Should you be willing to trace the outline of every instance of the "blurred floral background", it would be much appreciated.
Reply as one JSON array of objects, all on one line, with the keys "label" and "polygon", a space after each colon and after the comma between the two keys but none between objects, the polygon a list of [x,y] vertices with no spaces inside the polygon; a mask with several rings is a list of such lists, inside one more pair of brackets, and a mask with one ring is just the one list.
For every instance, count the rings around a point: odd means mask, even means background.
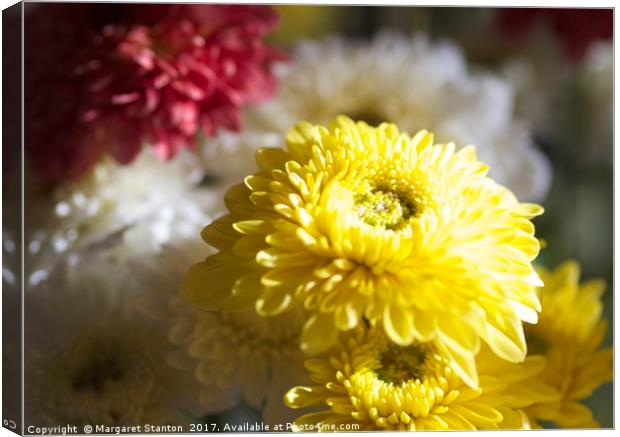
[{"label": "blurred floral background", "polygon": [[[35,423],[234,423],[289,420],[297,416],[281,404],[285,388],[271,380],[272,373],[288,374],[292,380],[303,374],[295,334],[299,328],[294,318],[268,324],[252,312],[223,314],[194,311],[177,292],[187,267],[213,252],[199,239],[200,229],[225,212],[224,195],[227,189],[255,170],[254,153],[261,146],[281,146],[284,134],[300,119],[324,125],[340,113],[373,124],[388,120],[411,134],[424,127],[434,132],[438,140],[477,145],[480,160],[490,165],[490,175],[513,191],[520,200],[541,203],[546,212],[535,220],[536,236],[545,242],[535,264],[553,269],[569,258],[581,264],[581,279],[604,278],[608,289],[602,294],[603,316],[611,327],[613,316],[612,226],[613,86],[613,19],[611,9],[540,9],[424,7],[148,5],[27,3],[25,24],[26,206],[26,420]],[[613,427],[612,382],[606,382],[583,401],[603,428]],[[18,287],[15,266],[7,262],[15,251],[18,227],[6,216],[3,221],[3,286]],[[613,330],[608,328],[601,348],[613,345]],[[12,171],[4,169],[5,182]]]}]

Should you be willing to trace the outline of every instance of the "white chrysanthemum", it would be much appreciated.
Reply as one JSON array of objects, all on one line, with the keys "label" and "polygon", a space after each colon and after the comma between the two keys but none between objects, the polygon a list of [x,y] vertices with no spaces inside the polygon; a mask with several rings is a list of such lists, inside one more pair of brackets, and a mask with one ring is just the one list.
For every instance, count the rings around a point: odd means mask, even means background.
[{"label": "white chrysanthemum", "polygon": [[187,414],[199,414],[193,401],[196,395],[192,375],[181,372],[166,363],[165,356],[169,349],[166,331],[136,312],[128,293],[116,293],[115,282],[104,276],[97,278],[90,276],[78,282],[59,274],[27,293],[25,321],[25,366],[27,423],[51,426],[73,424],[133,425],[150,423],[159,425],[185,423],[189,421]]},{"label": "white chrysanthemum", "polygon": [[108,159],[99,164],[87,175],[75,181],[58,186],[37,212],[41,217],[38,224],[29,235],[27,246],[29,285],[34,285],[47,277],[54,268],[68,260],[73,264],[87,257],[89,261],[81,263],[80,269],[91,266],[99,272],[105,267],[114,272],[129,260],[142,259],[146,261],[166,243],[194,237],[196,228],[211,220],[210,214],[217,214],[219,201],[215,192],[197,187],[205,174],[198,158],[189,152],[182,152],[171,161],[161,162],[147,147],[132,165],[121,166]]},{"label": "white chrysanthemum", "polygon": [[[393,122],[406,132],[413,133],[421,129],[427,129],[435,132],[438,142],[453,141],[458,144],[475,144],[481,160],[490,165],[492,178],[507,186],[521,198],[527,200],[539,200],[544,197],[550,183],[550,171],[547,159],[533,146],[528,129],[513,117],[513,94],[510,86],[497,77],[471,73],[459,48],[446,42],[432,44],[423,36],[409,38],[387,35],[381,35],[368,44],[357,44],[338,39],[330,39],[320,42],[303,42],[297,48],[290,63],[279,69],[280,85],[275,99],[247,112],[246,130],[256,136],[245,133],[240,142],[261,140],[260,133],[285,133],[300,119],[324,125],[340,113],[373,124],[383,121]],[[256,143],[254,147],[267,145]]]},{"label": "white chrysanthemum", "polygon": [[290,422],[296,415],[283,404],[283,395],[294,385],[304,381],[303,356],[299,348],[299,339],[303,318],[292,314],[280,317],[268,318],[260,317],[253,311],[231,312],[205,311],[197,309],[186,302],[178,292],[181,281],[189,265],[205,258],[210,250],[201,241],[188,242],[174,247],[165,246],[152,268],[152,272],[145,270],[140,276],[153,278],[153,288],[138,296],[141,311],[169,328],[169,338],[177,348],[168,355],[169,363],[196,377],[200,385],[198,398],[204,413],[217,413],[231,408],[238,404],[242,398],[249,404],[262,412],[264,421],[271,424]]},{"label": "white chrysanthemum", "polygon": [[305,380],[303,366],[303,356],[299,348],[299,336],[302,318],[289,314],[266,319],[258,315],[252,310],[239,312],[195,311],[192,319],[187,320],[181,317],[171,333],[172,341],[186,346],[189,354],[195,361],[195,374],[201,385],[200,402],[206,406],[220,405],[223,397],[236,393],[240,394],[246,402],[261,412],[265,422],[271,424],[283,424],[291,421],[296,416],[285,407],[282,400],[286,392],[301,380]]}]

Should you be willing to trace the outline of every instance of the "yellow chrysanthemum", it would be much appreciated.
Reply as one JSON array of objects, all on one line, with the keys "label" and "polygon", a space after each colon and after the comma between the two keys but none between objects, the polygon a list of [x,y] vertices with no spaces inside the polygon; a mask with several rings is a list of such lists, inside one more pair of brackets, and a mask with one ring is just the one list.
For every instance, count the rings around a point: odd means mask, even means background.
[{"label": "yellow chrysanthemum", "polygon": [[547,364],[540,378],[552,385],[561,392],[562,398],[555,402],[534,405],[525,411],[533,421],[538,420],[551,421],[562,427],[572,427],[589,428],[598,426],[589,408],[580,402],[590,396],[595,389],[602,384],[611,380],[613,373],[613,348],[599,349],[607,328],[606,321],[601,319],[602,307],[601,296],[605,288],[605,283],[601,280],[591,280],[579,284],[580,269],[576,262],[568,261],[551,272],[540,268],[539,272],[545,283],[542,296],[543,309],[538,325],[526,326],[526,336],[529,349],[533,352],[545,354]]},{"label": "yellow chrysanthemum", "polygon": [[392,343],[381,330],[374,328],[367,330],[361,326],[341,335],[339,343],[334,347],[328,359],[308,359],[305,364],[310,373],[310,379],[318,385],[310,387],[299,386],[290,390],[285,397],[285,403],[292,408],[316,407],[320,410],[299,417],[294,423],[298,430],[376,430],[521,429],[530,427],[526,416],[521,409],[534,402],[557,399],[558,393],[546,384],[532,384],[534,377],[544,368],[544,357],[529,357],[522,363],[510,363],[499,358],[484,345],[477,357],[480,387],[475,390],[465,384],[451,368],[448,360],[439,353],[433,343],[417,343],[404,347]]},{"label": "yellow chrysanthemum", "polygon": [[184,282],[184,294],[192,303],[206,308],[241,309],[254,305],[258,313],[267,317],[301,304],[310,315],[302,331],[301,346],[308,354],[326,351],[335,342],[338,332],[353,329],[364,318],[371,321],[380,320],[390,339],[400,345],[432,340],[451,361],[459,374],[472,386],[478,385],[474,359],[482,337],[499,356],[511,361],[523,361],[526,349],[521,320],[536,322],[540,306],[533,285],[542,285],[530,262],[540,250],[530,218],[542,212],[541,206],[519,203],[509,191],[485,176],[488,168],[477,160],[473,146],[456,151],[454,145],[433,145],[433,135],[421,130],[412,139],[390,123],[375,128],[339,116],[328,129],[302,122],[287,134],[287,149],[260,149],[256,155],[260,171],[226,193],[226,203],[231,213],[205,227],[202,237],[221,252],[190,268]]}]

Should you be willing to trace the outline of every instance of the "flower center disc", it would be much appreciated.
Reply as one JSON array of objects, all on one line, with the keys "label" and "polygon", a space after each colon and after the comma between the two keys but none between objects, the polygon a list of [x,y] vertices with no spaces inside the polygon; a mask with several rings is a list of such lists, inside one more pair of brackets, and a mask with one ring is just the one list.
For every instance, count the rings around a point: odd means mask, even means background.
[{"label": "flower center disc", "polygon": [[421,379],[425,376],[424,368],[428,353],[430,352],[427,347],[420,345],[414,345],[406,347],[401,347],[394,344],[389,344],[381,354],[379,360],[380,366],[376,371],[378,378],[386,382],[399,385],[408,381],[417,379]]},{"label": "flower center disc", "polygon": [[124,372],[118,363],[112,358],[99,358],[87,368],[81,370],[75,377],[73,384],[75,391],[90,390],[100,394],[103,390],[106,383],[121,380]]},{"label": "flower center disc", "polygon": [[394,191],[378,188],[369,192],[354,194],[354,199],[357,209],[358,216],[366,223],[373,226],[380,226],[386,229],[395,230],[416,212],[412,203],[408,201],[406,197]]}]

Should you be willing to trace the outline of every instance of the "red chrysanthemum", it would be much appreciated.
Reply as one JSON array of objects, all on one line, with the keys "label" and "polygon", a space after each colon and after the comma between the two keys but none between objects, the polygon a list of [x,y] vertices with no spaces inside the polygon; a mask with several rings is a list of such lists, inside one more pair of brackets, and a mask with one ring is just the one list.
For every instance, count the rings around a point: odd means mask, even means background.
[{"label": "red chrysanthemum", "polygon": [[502,33],[506,36],[512,38],[524,35],[537,23],[542,23],[550,28],[559,39],[568,58],[574,61],[580,60],[583,56],[592,42],[599,39],[610,39],[613,35],[613,14],[611,9],[560,9],[538,8],[500,8],[498,12],[498,25]]},{"label": "red chrysanthemum", "polygon": [[[56,59],[62,66],[59,72],[53,72],[44,93],[49,95],[43,105],[50,113],[46,119],[30,121],[36,125],[30,146],[32,163],[39,174],[50,179],[63,179],[81,174],[106,152],[122,163],[129,163],[138,155],[144,142],[149,143],[161,159],[171,158],[183,147],[193,147],[199,130],[209,137],[219,129],[238,130],[241,126],[241,111],[244,105],[256,103],[272,95],[276,85],[270,68],[275,61],[283,59],[283,55],[263,42],[262,37],[277,25],[277,15],[270,7],[251,5],[138,5],[124,7],[125,14],[112,13],[113,9],[106,7],[104,17],[115,17],[106,22],[91,11],[103,5],[93,5],[81,12],[79,23],[74,24],[75,30],[57,41],[72,47],[65,59]],[[50,105],[60,107],[50,111]],[[71,43],[69,38],[79,38]]]}]

